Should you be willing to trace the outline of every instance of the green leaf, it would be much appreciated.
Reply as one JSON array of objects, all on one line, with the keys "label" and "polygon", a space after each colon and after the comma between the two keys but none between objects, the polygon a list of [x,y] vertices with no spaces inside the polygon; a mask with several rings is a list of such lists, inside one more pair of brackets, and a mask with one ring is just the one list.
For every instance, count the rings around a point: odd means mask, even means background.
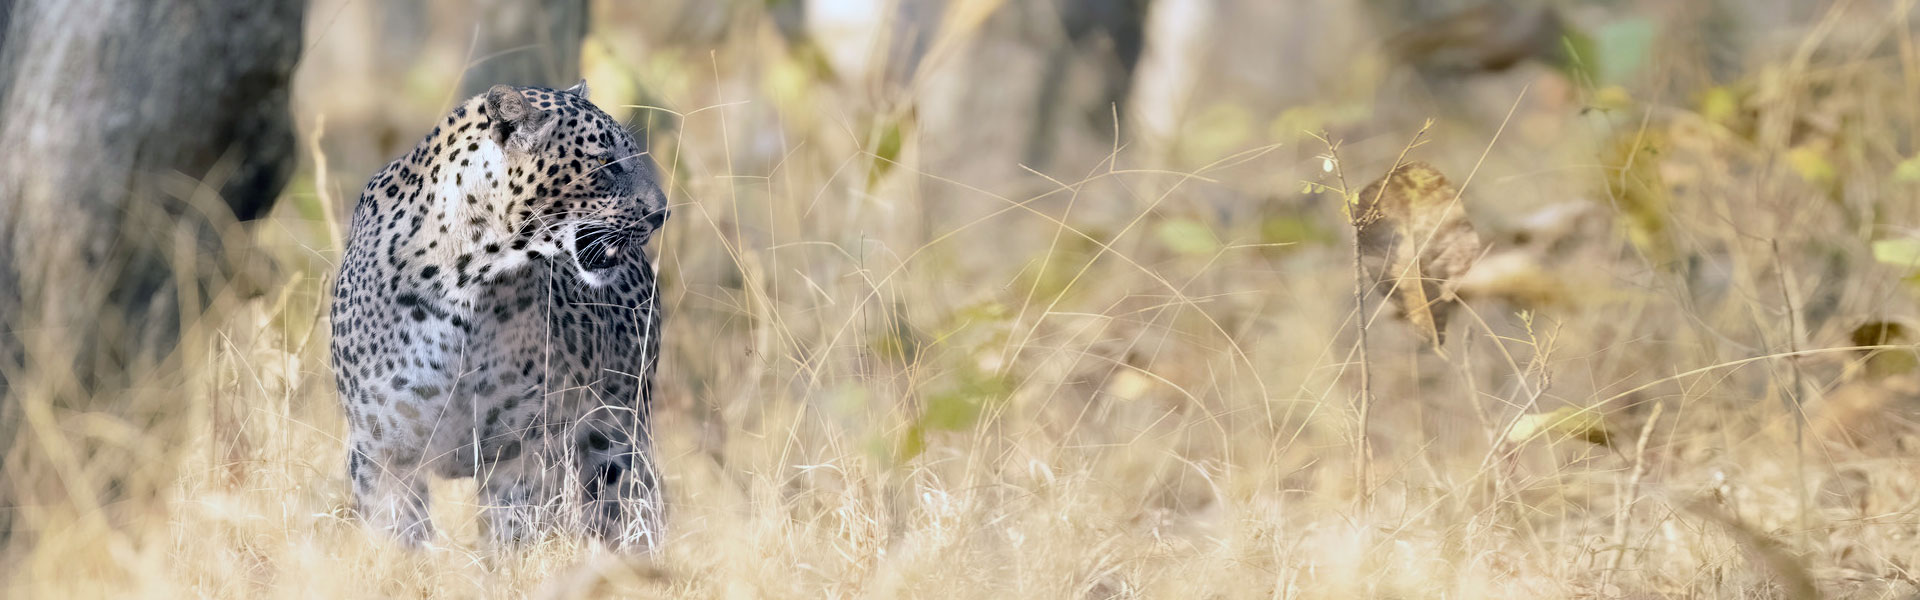
[{"label": "green leaf", "polygon": [[1007,320],[1009,316],[1009,308],[1002,303],[992,300],[983,300],[959,307],[954,312],[951,318],[965,322],[999,322]]},{"label": "green leaf", "polygon": [[1205,224],[1192,219],[1172,219],[1159,224],[1156,230],[1156,235],[1163,244],[1178,253],[1193,255],[1208,255],[1217,251],[1220,245],[1211,228]]},{"label": "green leaf", "polygon": [[1598,53],[1593,37],[1577,29],[1569,28],[1561,38],[1561,51],[1550,64],[1566,73],[1575,84],[1584,87],[1591,87],[1598,76],[1596,64]]},{"label": "green leaf", "polygon": [[890,118],[878,125],[874,135],[872,152],[876,157],[870,168],[867,187],[870,191],[899,161],[903,145],[904,134],[901,119]]},{"label": "green leaf", "polygon": [[1610,23],[1597,29],[1593,37],[1594,55],[1592,59],[1596,64],[1597,83],[1601,85],[1622,84],[1638,71],[1647,61],[1657,37],[1657,27],[1651,20],[1643,18],[1630,18]]},{"label": "green leaf", "polygon": [[969,367],[958,375],[959,380],[951,390],[927,397],[921,414],[906,427],[892,447],[895,464],[904,463],[924,452],[928,445],[928,433],[938,431],[961,431],[974,427],[988,410],[1005,402],[1013,390],[1012,382],[1004,375]]},{"label": "green leaf", "polygon": [[908,323],[903,315],[893,315],[888,326],[883,326],[870,342],[870,349],[881,358],[896,360],[903,364],[911,364],[917,361],[925,343],[923,336]]},{"label": "green leaf", "polygon": [[949,393],[930,397],[920,422],[925,428],[937,430],[952,431],[967,429],[977,422],[981,411],[980,399],[962,394]]},{"label": "green leaf", "polygon": [[1256,130],[1257,125],[1250,111],[1236,104],[1228,103],[1217,103],[1203,109],[1182,129],[1177,147],[1182,155],[1195,160],[1208,161],[1233,152],[1246,142]]},{"label": "green leaf", "polygon": [[1310,243],[1314,244],[1331,243],[1335,238],[1334,234],[1314,221],[1296,216],[1284,215],[1271,217],[1261,221],[1260,232],[1260,241],[1264,244],[1291,244]]},{"label": "green leaf", "polygon": [[1111,242],[1112,233],[1096,229],[1083,230],[1084,236],[1066,236],[1042,254],[1030,259],[1029,265],[1021,271],[1019,287],[1031,294],[1037,303],[1050,303],[1066,297],[1070,292],[1083,291],[1090,287],[1090,281],[1076,281],[1076,276],[1098,259],[1102,250],[1102,244]]},{"label": "green leaf", "polygon": [[908,462],[925,451],[926,446],[925,429],[922,425],[916,423],[909,426],[906,432],[902,435],[898,445],[894,448],[893,457],[896,464]]},{"label": "green leaf", "polygon": [[925,429],[949,431],[957,431],[970,428],[978,422],[984,408],[1002,399],[1012,390],[1004,377],[994,374],[969,372],[956,389],[929,397],[918,424]]}]

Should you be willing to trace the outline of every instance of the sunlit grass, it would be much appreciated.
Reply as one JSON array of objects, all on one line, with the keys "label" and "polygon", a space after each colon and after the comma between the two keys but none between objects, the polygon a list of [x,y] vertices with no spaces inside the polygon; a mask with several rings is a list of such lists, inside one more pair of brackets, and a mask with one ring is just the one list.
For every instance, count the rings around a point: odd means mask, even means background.
[{"label": "sunlit grass", "polygon": [[[1593,107],[1597,94],[1542,68],[1506,89],[1493,121],[1446,115],[1410,155],[1448,173],[1491,247],[1454,320],[1445,357],[1433,352],[1370,288],[1365,313],[1355,310],[1347,226],[1321,146],[1290,124],[1327,125],[1355,189],[1385,172],[1436,107],[1381,105],[1267,115],[1277,131],[1213,131],[1256,122],[1249,108],[1202,110],[1184,140],[1136,140],[1118,117],[1119,141],[1077,140],[1080,163],[1035,170],[987,145],[959,161],[948,140],[990,140],[992,124],[969,124],[937,74],[880,103],[858,82],[828,80],[746,33],[706,50],[623,56],[617,38],[590,52],[590,73],[629,70],[665,80],[654,109],[629,85],[593,86],[636,123],[650,118],[674,216],[655,248],[669,320],[654,425],[671,508],[664,552],[624,558],[564,536],[512,553],[482,543],[469,481],[435,484],[435,548],[411,553],[364,531],[350,513],[341,420],[325,355],[325,296],[339,236],[326,219],[352,202],[367,157],[317,151],[274,215],[249,234],[283,266],[284,282],[261,297],[228,301],[178,357],[179,372],[140,395],[181,408],[170,433],[45,407],[23,450],[52,460],[9,459],[9,478],[47,491],[25,515],[32,544],[12,549],[6,597],[502,597],[616,594],[645,597],[1800,597],[1809,584],[1837,598],[1913,595],[1920,475],[1911,461],[1919,388],[1906,339],[1853,337],[1861,323],[1914,319],[1913,269],[1874,258],[1873,242],[1912,238],[1917,184],[1897,175],[1912,156],[1914,55],[1831,56],[1775,66],[1696,98],[1655,89]],[[1361,359],[1373,378],[1370,476],[1356,477]],[[328,113],[325,137],[351,149],[378,145],[346,114]],[[109,483],[154,491],[106,507],[87,504]],[[1356,342],[1359,318],[1370,324],[1366,356]]]}]

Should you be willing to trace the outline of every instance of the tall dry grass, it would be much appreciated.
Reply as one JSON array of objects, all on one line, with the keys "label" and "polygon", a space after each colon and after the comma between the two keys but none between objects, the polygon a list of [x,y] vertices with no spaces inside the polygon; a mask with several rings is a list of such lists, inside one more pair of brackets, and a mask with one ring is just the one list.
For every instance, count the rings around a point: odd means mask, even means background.
[{"label": "tall dry grass", "polygon": [[[331,74],[309,71],[303,99],[315,159],[274,217],[249,232],[287,274],[266,296],[227,302],[176,356],[177,378],[135,393],[179,408],[166,433],[49,404],[27,388],[15,400],[43,414],[8,463],[8,478],[48,492],[24,514],[32,533],[8,552],[5,597],[1232,597],[1914,597],[1920,487],[1911,427],[1920,410],[1913,363],[1914,269],[1875,258],[1876,243],[1914,236],[1918,164],[1920,60],[1904,22],[1843,4],[1825,10],[1734,80],[1715,86],[1586,86],[1536,64],[1471,85],[1499,106],[1449,107],[1393,87],[1419,84],[1383,75],[1282,113],[1239,107],[1247,92],[1197,100],[1178,139],[1137,139],[1123,115],[1080,128],[1060,166],[1024,170],[1005,149],[1011,114],[966,95],[982,73],[1022,72],[981,28],[946,32],[974,44],[896,88],[821,75],[816,58],[782,49],[761,23],[704,46],[654,43],[634,51],[614,10],[586,52],[597,101],[651,128],[675,216],[656,246],[669,322],[654,426],[672,507],[668,547],[656,556],[613,557],[576,539],[554,538],[517,553],[481,543],[470,481],[436,483],[437,547],[412,553],[366,533],[350,515],[341,421],[324,352],[326,286],[339,246],[337,220],[381,142],[373,129],[427,124],[445,90],[390,111],[428,115],[412,125],[384,125],[322,91]],[[1445,355],[1428,350],[1370,287],[1360,312],[1334,166],[1363,186],[1405,153],[1448,172],[1490,248],[1467,280]],[[108,507],[88,504],[104,482],[153,491]],[[348,23],[317,23],[317,45],[354,43]],[[422,56],[423,72],[458,72],[459,50]],[[1338,161],[1306,133],[1325,126],[1340,144]],[[1380,56],[1359,55],[1355,73],[1393,73]],[[1651,82],[1693,68],[1653,60]],[[1417,148],[1404,148],[1429,115],[1438,123]],[[1362,359],[1374,400],[1361,419]]]}]

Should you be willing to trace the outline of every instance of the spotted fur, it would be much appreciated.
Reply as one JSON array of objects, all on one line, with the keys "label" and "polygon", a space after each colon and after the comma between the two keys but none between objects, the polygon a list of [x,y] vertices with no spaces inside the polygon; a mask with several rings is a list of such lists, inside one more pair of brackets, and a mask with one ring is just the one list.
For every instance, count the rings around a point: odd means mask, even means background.
[{"label": "spotted fur", "polygon": [[498,86],[458,107],[415,148],[373,176],[354,209],[349,240],[334,291],[331,355],[350,430],[348,467],[357,511],[367,522],[417,546],[432,539],[426,483],[429,477],[478,478],[485,526],[491,537],[508,544],[575,526],[620,547],[657,546],[662,527],[662,497],[647,433],[662,314],[656,303],[654,269],[643,248],[669,215],[651,160],[626,129],[588,101],[584,83],[567,90]]}]

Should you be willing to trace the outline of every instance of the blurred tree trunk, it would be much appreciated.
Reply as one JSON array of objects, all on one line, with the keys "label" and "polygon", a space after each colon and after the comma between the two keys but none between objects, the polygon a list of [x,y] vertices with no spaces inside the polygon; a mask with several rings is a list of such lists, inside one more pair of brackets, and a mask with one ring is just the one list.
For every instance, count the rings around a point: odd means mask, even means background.
[{"label": "blurred tree trunk", "polygon": [[1137,59],[1135,78],[1129,97],[1129,125],[1150,149],[1149,154],[1164,155],[1169,153],[1196,89],[1201,70],[1198,66],[1205,62],[1210,43],[1208,32],[1214,28],[1218,6],[1209,0],[1160,0],[1149,7],[1144,26],[1142,56]]},{"label": "blurred tree trunk", "polygon": [[473,53],[474,63],[465,75],[461,87],[462,96],[476,95],[496,84],[529,85],[562,88],[570,86],[579,80],[581,47],[586,34],[589,9],[587,0],[480,0],[476,3],[479,14],[479,38]]},{"label": "blurred tree trunk", "polygon": [[[189,406],[173,393],[157,404],[124,391],[171,351],[185,319],[198,314],[229,270],[234,224],[264,215],[289,178],[296,152],[289,103],[289,81],[300,51],[304,0],[0,0],[0,171],[0,449],[8,449],[6,489],[0,487],[0,508],[28,500],[25,488],[49,476],[35,445],[17,441],[25,398],[42,414],[84,411],[114,417],[141,432]],[[65,483],[62,493],[80,495],[93,488],[112,498],[129,492],[108,474],[94,485]],[[0,509],[0,538],[8,534],[8,510]],[[95,450],[79,442],[77,453]]]},{"label": "blurred tree trunk", "polygon": [[1044,170],[1055,153],[1067,83],[1069,65],[1087,46],[1102,47],[1098,61],[1098,92],[1091,103],[1083,103],[1079,111],[1069,111],[1087,119],[1096,131],[1111,133],[1106,123],[1116,111],[1123,115],[1127,109],[1126,102],[1144,45],[1144,29],[1149,7],[1149,0],[1055,0],[1053,9],[1057,10],[1065,38],[1063,43],[1048,50],[1046,68],[1034,106],[1036,122],[1028,137],[1022,163]]}]

